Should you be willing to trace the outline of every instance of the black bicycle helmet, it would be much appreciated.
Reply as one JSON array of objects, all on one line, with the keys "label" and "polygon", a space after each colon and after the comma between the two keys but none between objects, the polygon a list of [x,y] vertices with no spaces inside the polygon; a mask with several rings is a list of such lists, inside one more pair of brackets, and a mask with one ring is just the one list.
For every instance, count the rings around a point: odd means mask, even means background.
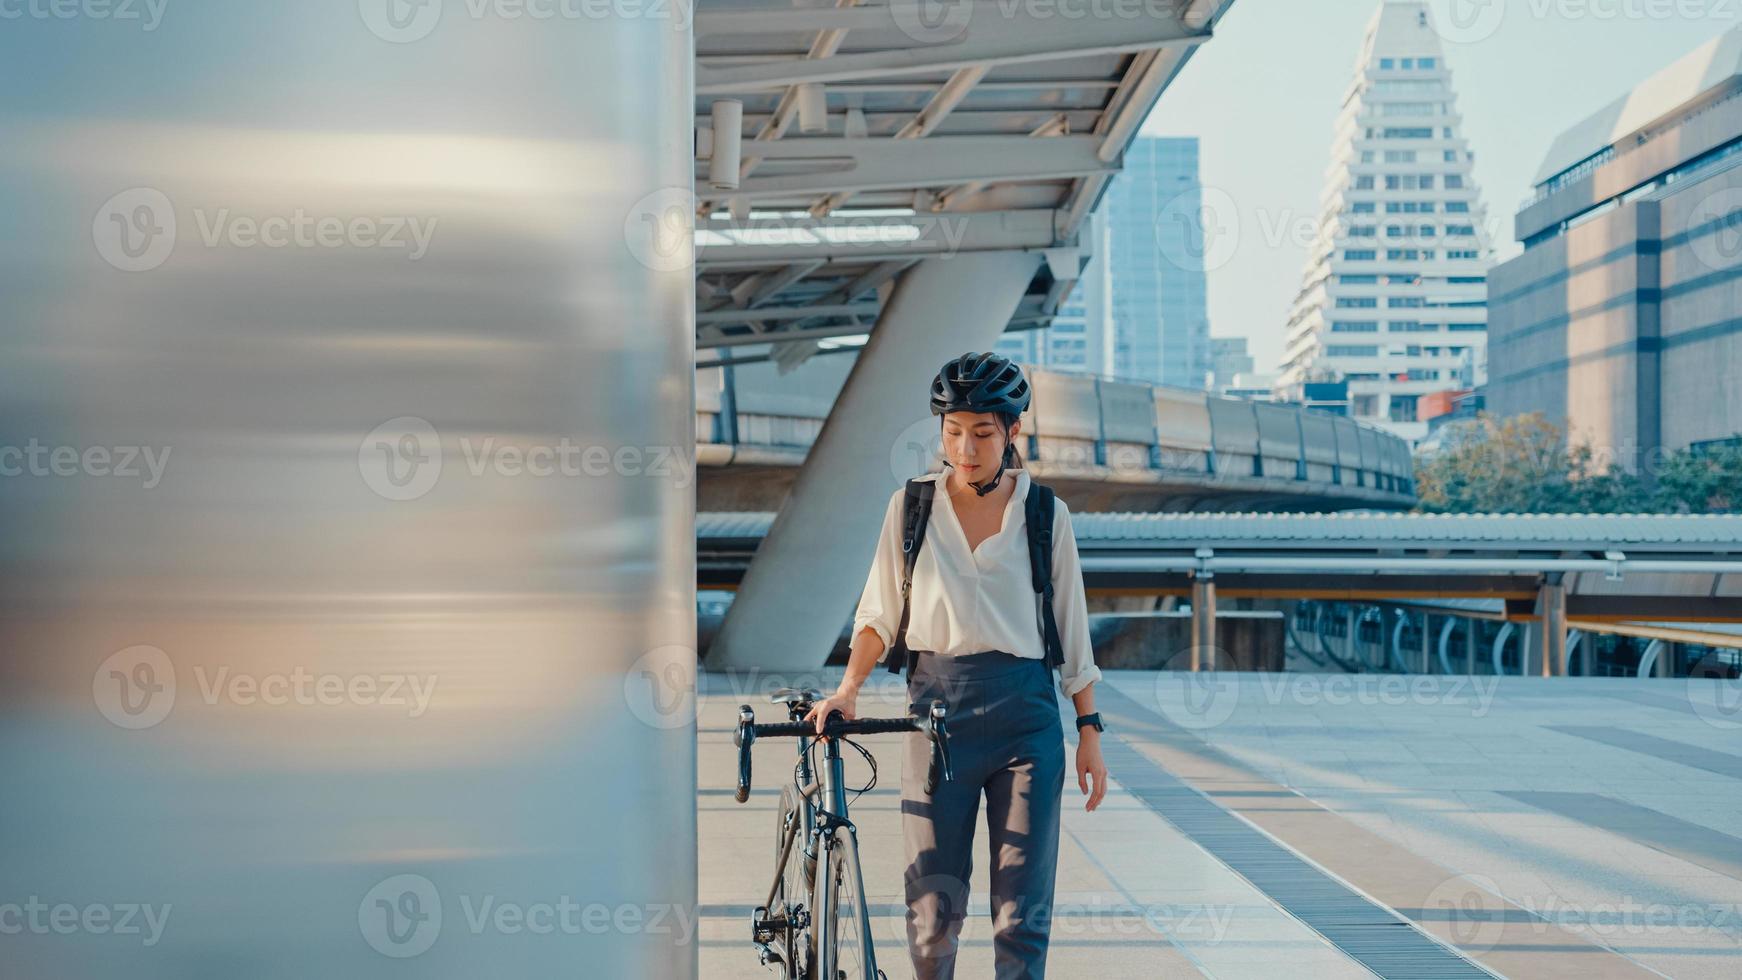
[{"label": "black bicycle helmet", "polygon": [[1004,356],[989,352],[981,353],[968,352],[946,363],[931,385],[930,404],[932,413],[938,415],[957,412],[1022,414],[1030,403],[1030,387],[1020,367]]},{"label": "black bicycle helmet", "polygon": [[[993,413],[1016,418],[1029,406],[1031,395],[1030,387],[1020,367],[1005,357],[991,352],[968,352],[946,363],[932,382],[930,400],[932,414],[941,416],[952,412]],[[992,478],[982,484],[970,484],[979,496],[984,496],[998,487],[1003,471],[1014,463],[1014,445],[1007,442],[1003,457]]]}]

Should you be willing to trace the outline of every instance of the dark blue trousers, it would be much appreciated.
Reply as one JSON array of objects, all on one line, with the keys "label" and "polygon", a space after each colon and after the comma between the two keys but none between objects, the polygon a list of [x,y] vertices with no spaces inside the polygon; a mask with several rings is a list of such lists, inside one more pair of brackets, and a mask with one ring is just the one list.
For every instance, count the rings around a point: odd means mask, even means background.
[{"label": "dark blue trousers", "polygon": [[945,701],[954,780],[941,783],[932,796],[924,792],[931,743],[920,733],[906,735],[902,785],[902,823],[909,864],[905,875],[909,948],[917,980],[952,980],[970,887],[973,841],[982,794],[988,807],[990,892],[997,980],[1044,980],[1060,833],[1059,817],[1065,772],[1063,731],[1051,672],[1043,662],[995,650],[960,656],[921,653],[908,685],[910,702],[921,703],[940,698]]}]

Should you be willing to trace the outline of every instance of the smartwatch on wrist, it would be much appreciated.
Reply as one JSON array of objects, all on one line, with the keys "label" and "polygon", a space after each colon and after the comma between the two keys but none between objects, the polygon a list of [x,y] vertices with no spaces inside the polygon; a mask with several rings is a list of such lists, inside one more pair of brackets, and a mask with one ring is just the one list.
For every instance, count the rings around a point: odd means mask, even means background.
[{"label": "smartwatch on wrist", "polygon": [[1079,731],[1086,726],[1092,726],[1099,732],[1104,732],[1105,728],[1099,712],[1081,716],[1076,719],[1076,726]]}]

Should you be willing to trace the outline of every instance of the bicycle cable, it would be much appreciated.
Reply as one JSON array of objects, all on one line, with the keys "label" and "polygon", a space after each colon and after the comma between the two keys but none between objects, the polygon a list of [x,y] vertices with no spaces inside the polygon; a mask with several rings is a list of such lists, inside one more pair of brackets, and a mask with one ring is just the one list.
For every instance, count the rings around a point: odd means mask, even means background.
[{"label": "bicycle cable", "polygon": [[[874,755],[855,741],[842,736],[839,741],[857,751],[868,763],[870,770],[870,777],[864,786],[857,788],[844,788],[844,792],[850,792],[854,794],[848,805],[858,802],[858,798],[876,786],[878,777],[878,767]],[[802,750],[806,757],[806,762],[813,773],[821,773],[812,754],[820,740],[814,738],[805,740]],[[795,764],[793,772],[793,784],[801,793],[805,787],[799,785],[798,781],[801,768],[800,764]]]}]

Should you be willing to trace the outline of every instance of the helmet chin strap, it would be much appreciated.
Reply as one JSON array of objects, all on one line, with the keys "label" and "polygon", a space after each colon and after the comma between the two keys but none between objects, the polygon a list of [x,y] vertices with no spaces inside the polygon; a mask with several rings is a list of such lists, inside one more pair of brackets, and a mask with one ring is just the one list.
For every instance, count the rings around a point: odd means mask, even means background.
[{"label": "helmet chin strap", "polygon": [[1003,470],[1010,461],[1013,445],[1007,442],[1007,445],[994,476],[983,484],[969,483],[979,497],[983,497],[997,488],[1001,480]]}]

